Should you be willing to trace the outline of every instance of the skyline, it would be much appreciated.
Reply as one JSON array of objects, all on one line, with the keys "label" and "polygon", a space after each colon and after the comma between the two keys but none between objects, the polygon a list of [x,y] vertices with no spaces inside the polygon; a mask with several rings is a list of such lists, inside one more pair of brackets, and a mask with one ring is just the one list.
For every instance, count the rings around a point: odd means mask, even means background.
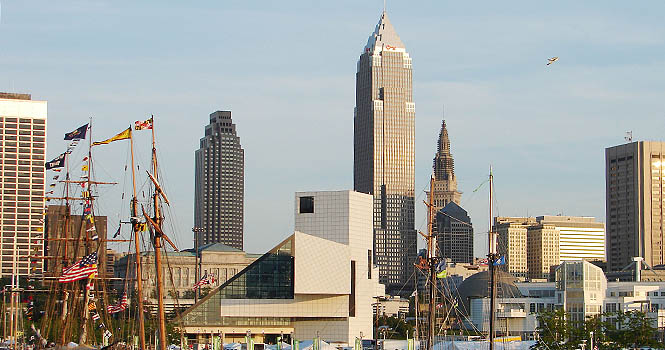
[{"label": "skyline", "polygon": [[[382,3],[296,3],[259,6],[234,3],[215,10],[212,3],[165,8],[151,4],[2,2],[0,69],[0,91],[31,93],[34,100],[49,101],[47,160],[64,151],[63,135],[93,118],[93,141],[109,137],[153,113],[160,149],[170,156],[162,160],[167,190],[177,216],[179,248],[192,246],[194,150],[210,112],[231,109],[246,151],[245,240],[248,252],[264,252],[294,228],[290,212],[295,191],[349,189],[353,187],[353,110],[355,63],[381,12]],[[634,140],[663,140],[658,131],[663,130],[662,85],[663,28],[658,23],[663,4],[649,1],[649,11],[617,2],[601,4],[523,4],[509,9],[496,4],[473,5],[426,2],[416,8],[406,3],[388,3],[388,13],[414,60],[414,99],[416,103],[416,203],[423,202],[444,104],[463,207],[469,211],[476,233],[476,257],[484,254],[488,218],[486,189],[471,192],[486,179],[489,165],[493,163],[497,196],[496,215],[509,216],[559,214],[594,216],[604,222],[604,147],[622,144],[625,131],[633,130]],[[95,159],[104,166],[99,181],[119,181],[126,145],[113,144],[95,149]],[[121,208],[119,186],[107,192],[102,212],[112,223]],[[416,229],[424,230],[425,210],[416,204]],[[206,36],[215,30],[231,33],[230,37]],[[261,183],[264,173],[274,174],[273,182]],[[546,68],[547,57],[560,56],[556,63]],[[213,23],[222,13],[225,21]]]}]

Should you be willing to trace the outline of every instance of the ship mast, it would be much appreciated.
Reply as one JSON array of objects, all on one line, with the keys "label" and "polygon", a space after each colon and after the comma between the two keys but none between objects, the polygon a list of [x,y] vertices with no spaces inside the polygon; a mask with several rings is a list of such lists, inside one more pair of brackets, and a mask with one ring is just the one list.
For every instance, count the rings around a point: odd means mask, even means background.
[{"label": "ship mast", "polygon": [[490,278],[490,302],[489,325],[489,350],[494,350],[495,326],[495,314],[496,292],[495,269],[495,265],[497,257],[494,233],[492,222],[493,216],[492,216],[493,182],[492,169],[490,165],[489,182],[489,219],[488,242],[488,266]]},{"label": "ship mast", "polygon": [[427,345],[426,349],[430,350],[434,348],[435,326],[435,314],[436,290],[436,267],[438,259],[436,256],[436,244],[433,232],[433,227],[434,215],[433,211],[434,207],[433,200],[433,187],[434,177],[431,175],[430,182],[430,189],[428,201],[425,203],[428,209],[428,233],[426,237],[427,241],[428,264],[429,270],[429,309],[427,335]]},{"label": "ship mast", "polygon": [[[150,223],[155,226],[153,241],[155,258],[156,278],[158,309],[159,341],[157,350],[165,350],[166,344],[166,329],[165,320],[164,299],[163,272],[161,262],[162,239],[163,231],[161,230],[163,219],[160,212],[159,190],[157,186],[157,181],[155,181],[155,190],[153,194],[153,205],[154,213],[153,222]],[[152,161],[154,178],[158,181],[158,168],[155,141],[154,116],[151,116],[152,122]]]},{"label": "ship mast", "polygon": [[136,192],[136,184],[135,167],[132,130],[131,124],[129,129],[132,171],[133,195],[131,206],[131,220],[135,238],[136,252],[135,258],[136,262],[136,280],[138,307],[139,332],[140,348],[142,350],[146,350],[145,339],[144,312],[142,288],[142,276],[140,250],[140,223],[138,219],[138,202]]}]

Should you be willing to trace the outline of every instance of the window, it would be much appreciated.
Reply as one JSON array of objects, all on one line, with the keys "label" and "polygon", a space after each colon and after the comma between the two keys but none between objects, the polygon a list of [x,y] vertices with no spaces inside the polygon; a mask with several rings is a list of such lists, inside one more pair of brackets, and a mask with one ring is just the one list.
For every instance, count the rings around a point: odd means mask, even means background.
[{"label": "window", "polygon": [[306,197],[300,197],[300,213],[314,213],[314,197],[308,196]]}]

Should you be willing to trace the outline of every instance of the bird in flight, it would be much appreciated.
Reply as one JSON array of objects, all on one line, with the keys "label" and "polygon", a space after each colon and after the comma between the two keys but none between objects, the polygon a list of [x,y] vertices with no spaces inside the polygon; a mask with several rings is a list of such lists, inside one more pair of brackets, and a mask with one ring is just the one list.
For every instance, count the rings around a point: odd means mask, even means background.
[{"label": "bird in flight", "polygon": [[545,65],[549,65],[548,66],[552,64],[558,60],[560,58],[558,57],[553,57],[548,59],[548,63]]}]

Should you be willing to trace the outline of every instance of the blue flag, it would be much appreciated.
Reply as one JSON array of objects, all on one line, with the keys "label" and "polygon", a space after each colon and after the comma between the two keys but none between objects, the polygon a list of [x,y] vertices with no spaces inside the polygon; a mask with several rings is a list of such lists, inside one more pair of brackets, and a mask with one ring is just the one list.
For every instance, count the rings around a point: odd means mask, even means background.
[{"label": "blue flag", "polygon": [[505,265],[506,261],[505,260],[505,255],[502,255],[499,259],[495,260],[494,265],[497,266],[501,265]]}]

